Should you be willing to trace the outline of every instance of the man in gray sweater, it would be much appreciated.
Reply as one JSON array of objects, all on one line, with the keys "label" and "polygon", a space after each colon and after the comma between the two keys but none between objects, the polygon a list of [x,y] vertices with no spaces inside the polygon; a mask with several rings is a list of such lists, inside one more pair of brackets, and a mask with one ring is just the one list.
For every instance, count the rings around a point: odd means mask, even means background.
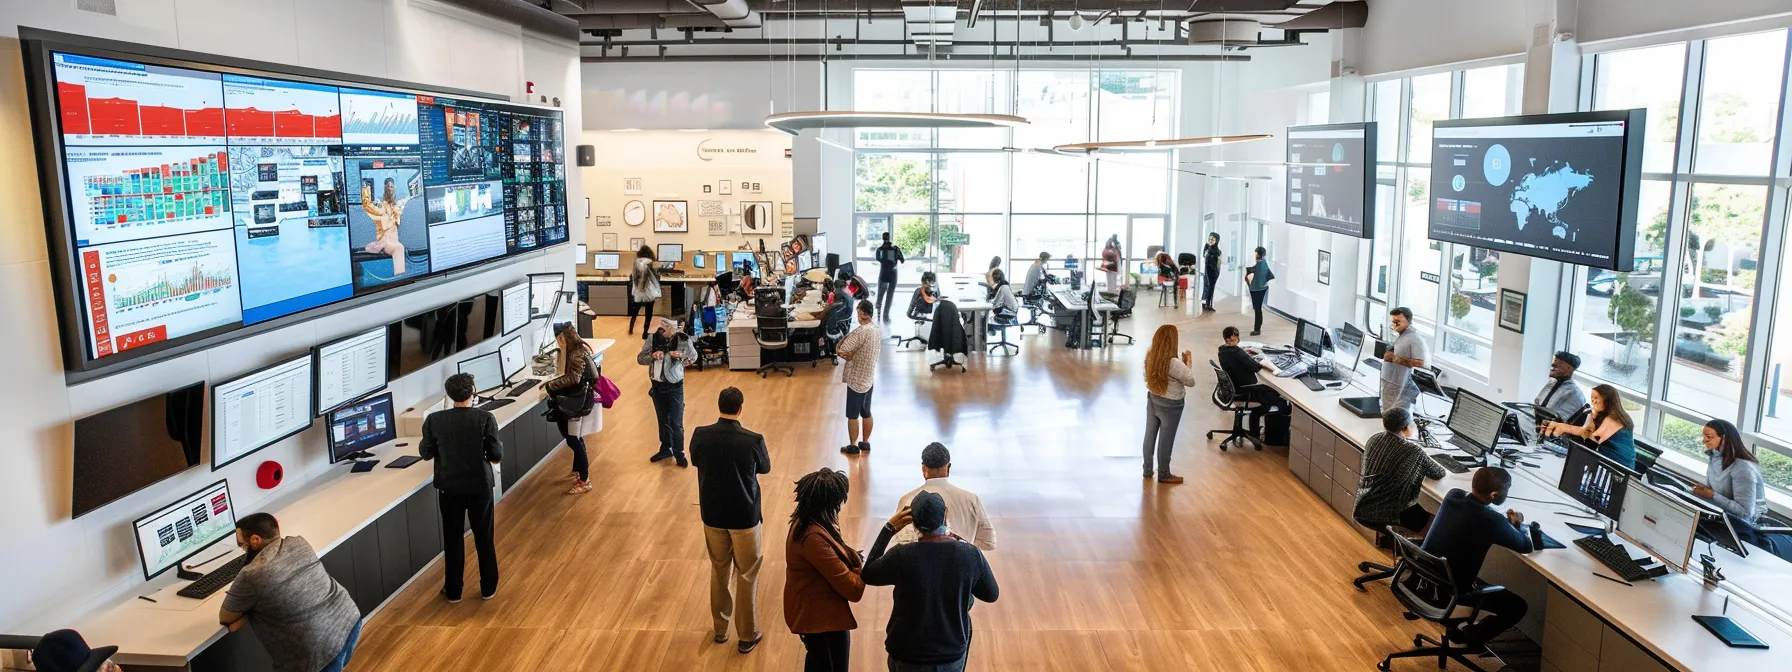
[{"label": "man in gray sweater", "polygon": [[254,513],[237,520],[236,540],[249,559],[229,588],[220,612],[220,623],[234,632],[253,620],[256,635],[270,656],[275,672],[340,672],[352,656],[362,625],[361,614],[348,592],[327,573],[318,555],[303,537],[281,537],[277,519],[268,513]]},{"label": "man in gray sweater", "polygon": [[669,318],[660,318],[652,335],[644,340],[636,362],[649,368],[650,388],[649,395],[653,402],[659,427],[659,450],[649,459],[655,463],[673,457],[680,468],[688,467],[689,463],[685,453],[683,427],[684,403],[683,384],[685,363],[696,360],[697,354],[689,336],[678,329],[677,321]]}]

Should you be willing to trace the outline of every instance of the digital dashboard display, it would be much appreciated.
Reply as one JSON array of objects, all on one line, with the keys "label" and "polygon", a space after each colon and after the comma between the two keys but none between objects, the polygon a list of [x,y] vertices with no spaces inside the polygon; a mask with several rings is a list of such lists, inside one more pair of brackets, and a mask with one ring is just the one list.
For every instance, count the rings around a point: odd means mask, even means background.
[{"label": "digital dashboard display", "polygon": [[1368,224],[1375,210],[1376,123],[1370,122],[1288,128],[1285,221],[1291,224],[1362,238],[1372,237],[1373,228]]},{"label": "digital dashboard display", "polygon": [[1432,139],[1429,238],[1605,269],[1630,272],[1633,266],[1637,193],[1640,180],[1644,110],[1619,111],[1436,122]]},{"label": "digital dashboard display", "polygon": [[50,50],[46,56],[53,86],[48,103],[60,141],[65,237],[50,243],[69,269],[64,313],[78,317],[80,357],[70,356],[71,369],[94,369],[140,354],[313,309],[446,271],[567,241],[561,112],[556,110],[283,78],[277,73],[214,72],[203,62],[180,67]]}]

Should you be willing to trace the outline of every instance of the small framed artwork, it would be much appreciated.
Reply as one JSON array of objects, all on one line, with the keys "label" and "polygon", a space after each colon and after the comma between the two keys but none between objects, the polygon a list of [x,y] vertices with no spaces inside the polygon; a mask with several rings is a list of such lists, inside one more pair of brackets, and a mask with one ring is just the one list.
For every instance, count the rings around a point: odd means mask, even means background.
[{"label": "small framed artwork", "polygon": [[1318,250],[1317,273],[1317,279],[1320,284],[1329,286],[1330,282],[1331,264],[1331,255],[1329,251],[1325,250]]},{"label": "small framed artwork", "polygon": [[720,180],[717,184],[717,193],[721,195],[730,195],[733,193],[732,182],[731,180]]},{"label": "small framed artwork", "polygon": [[742,201],[741,206],[742,232],[748,235],[772,235],[774,223],[772,202]]},{"label": "small framed artwork", "polygon": [[601,249],[608,251],[613,251],[617,250],[618,234],[614,233],[604,233],[601,238],[603,247]]},{"label": "small framed artwork", "polygon": [[654,200],[653,205],[653,215],[654,231],[661,233],[681,233],[688,232],[688,209],[686,201],[666,201]]},{"label": "small framed artwork", "polygon": [[1527,296],[1525,293],[1510,289],[1500,289],[1500,296],[1498,322],[1501,327],[1518,333],[1524,333]]},{"label": "small framed artwork", "polygon": [[633,237],[629,239],[629,246],[630,250],[638,250],[645,245],[645,239],[642,237]]}]

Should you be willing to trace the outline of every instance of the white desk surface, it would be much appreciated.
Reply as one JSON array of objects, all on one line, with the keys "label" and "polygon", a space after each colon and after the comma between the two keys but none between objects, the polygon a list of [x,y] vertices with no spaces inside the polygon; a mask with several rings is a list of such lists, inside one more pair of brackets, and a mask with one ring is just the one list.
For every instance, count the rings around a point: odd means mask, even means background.
[{"label": "white desk surface", "polygon": [[[265,510],[279,518],[283,535],[305,537],[322,557],[434,480],[432,465],[423,461],[403,469],[385,468],[392,460],[405,455],[417,455],[417,437],[403,436],[370,450],[381,463],[370,472],[351,473],[346,463],[331,466],[326,474],[277,497]],[[148,594],[155,604],[132,597],[89,615],[70,626],[91,642],[120,646],[114,661],[127,665],[181,667],[228,632],[218,622],[218,612],[228,589],[218,591],[201,602],[175,595],[185,585],[172,568],[148,584],[155,592],[135,591],[135,595]],[[202,560],[223,552],[225,556],[193,568],[205,573],[240,554],[227,538],[195,556]],[[534,406],[521,400],[493,411],[500,425],[509,425]],[[587,339],[600,352],[615,342],[611,339]]]},{"label": "white desk surface", "polygon": [[[628,283],[628,271],[616,271],[613,275],[593,274],[581,274],[576,276],[575,282],[600,284],[613,283]],[[713,283],[716,279],[716,275],[685,275],[673,276],[661,275],[660,280],[661,284],[674,283]]]},{"label": "white desk surface", "polygon": [[[1792,623],[1785,620],[1784,610],[1792,607],[1792,565],[1761,551],[1743,558],[1718,548],[1713,550],[1729,580],[1716,591],[1706,591],[1697,576],[1697,554],[1707,549],[1701,543],[1693,555],[1694,574],[1674,573],[1660,579],[1626,586],[1593,576],[1593,572],[1610,573],[1603,565],[1571,543],[1581,535],[1566,526],[1566,522],[1591,523],[1555,514],[1576,506],[1555,488],[1564,461],[1560,457],[1542,452],[1522,457],[1542,468],[1516,467],[1511,497],[1502,508],[1517,509],[1530,521],[1538,521],[1546,533],[1568,547],[1522,555],[1523,560],[1561,590],[1570,595],[1662,659],[1682,670],[1724,672],[1785,670],[1792,645]],[[1376,378],[1358,371],[1359,385],[1314,392],[1295,380],[1262,375],[1258,378],[1360,449],[1366,439],[1381,430],[1379,419],[1358,417],[1338,403],[1339,398],[1373,396],[1362,388],[1375,389]],[[1726,594],[1734,594],[1726,614],[1772,648],[1767,650],[1729,648],[1689,616],[1722,614]],[[1424,494],[1439,501],[1451,489],[1469,490],[1472,471],[1462,474],[1446,473],[1445,479],[1424,482]],[[1446,402],[1432,398],[1424,403],[1433,411]],[[1564,503],[1556,506],[1516,499],[1521,498]],[[1636,546],[1620,540],[1630,550]]]}]

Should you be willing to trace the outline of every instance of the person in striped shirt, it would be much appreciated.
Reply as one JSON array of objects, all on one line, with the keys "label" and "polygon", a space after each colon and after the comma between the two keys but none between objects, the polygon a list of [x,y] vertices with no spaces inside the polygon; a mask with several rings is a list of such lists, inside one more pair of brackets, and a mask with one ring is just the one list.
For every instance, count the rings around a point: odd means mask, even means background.
[{"label": "person in striped shirt", "polygon": [[1426,455],[1422,447],[1410,440],[1413,430],[1410,411],[1397,407],[1382,412],[1383,432],[1372,436],[1365,445],[1359,486],[1353,517],[1358,523],[1377,531],[1392,524],[1423,536],[1433,517],[1418,504],[1423,479],[1443,479],[1446,474],[1445,469]]}]

